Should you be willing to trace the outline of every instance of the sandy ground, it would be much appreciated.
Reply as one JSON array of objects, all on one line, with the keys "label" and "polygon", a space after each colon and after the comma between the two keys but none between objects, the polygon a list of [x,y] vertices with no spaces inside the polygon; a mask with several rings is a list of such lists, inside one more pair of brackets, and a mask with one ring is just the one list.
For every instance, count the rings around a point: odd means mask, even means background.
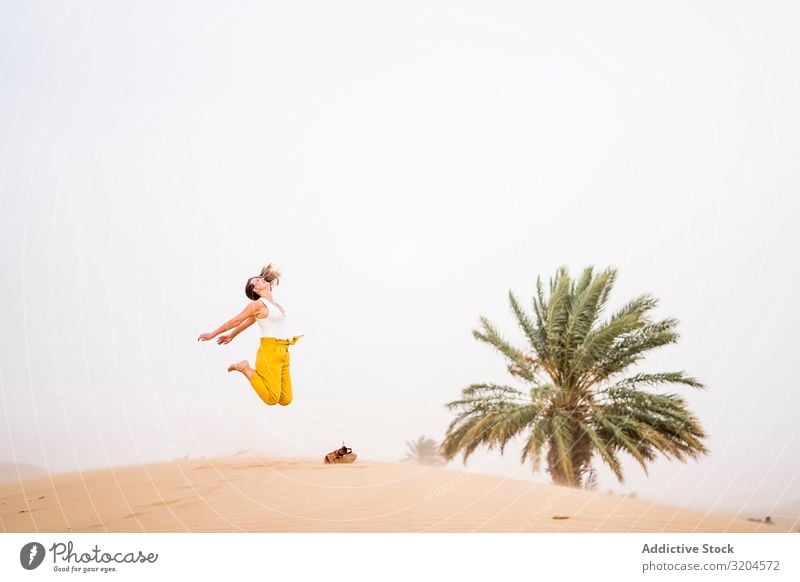
[{"label": "sandy ground", "polygon": [[360,459],[351,465],[323,465],[321,459],[233,458],[191,460],[44,477],[0,484],[0,526],[6,532],[143,532],[475,532],[785,532],[797,528],[800,524],[779,523],[767,525],[716,514],[708,514],[612,495],[463,472],[395,463],[379,463]]}]

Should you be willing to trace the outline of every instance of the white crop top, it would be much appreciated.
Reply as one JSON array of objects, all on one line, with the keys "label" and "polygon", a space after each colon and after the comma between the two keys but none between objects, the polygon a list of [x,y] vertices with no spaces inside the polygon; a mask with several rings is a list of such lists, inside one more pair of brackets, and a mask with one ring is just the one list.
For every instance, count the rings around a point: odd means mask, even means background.
[{"label": "white crop top", "polygon": [[288,332],[287,317],[285,313],[278,306],[263,298],[260,299],[268,309],[268,316],[260,319],[256,317],[256,321],[261,328],[261,337],[271,337],[283,339],[287,339],[290,337]]}]

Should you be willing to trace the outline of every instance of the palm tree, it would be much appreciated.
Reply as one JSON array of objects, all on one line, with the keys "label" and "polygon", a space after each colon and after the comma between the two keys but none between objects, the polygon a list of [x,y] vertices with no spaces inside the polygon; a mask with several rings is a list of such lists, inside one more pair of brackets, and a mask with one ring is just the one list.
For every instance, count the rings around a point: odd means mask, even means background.
[{"label": "palm tree", "polygon": [[648,315],[658,302],[647,293],[634,299],[604,321],[600,321],[616,277],[616,270],[610,268],[595,276],[591,267],[584,270],[580,278],[574,281],[563,266],[551,281],[547,298],[539,278],[533,302],[533,318],[524,312],[513,293],[509,292],[510,306],[530,345],[522,350],[507,343],[485,317],[479,317],[484,329],[472,331],[475,338],[496,347],[507,359],[509,373],[530,385],[526,392],[502,384],[474,384],[462,390],[462,398],[446,405],[457,412],[442,443],[442,455],[449,460],[462,451],[464,463],[480,444],[502,452],[511,439],[526,432],[521,461],[531,460],[536,471],[545,453],[548,472],[555,484],[581,486],[589,475],[594,454],[610,467],[620,482],[624,481],[620,453],[628,453],[644,468],[659,454],[683,461],[709,452],[701,441],[706,436],[697,418],[688,410],[686,402],[677,394],[648,392],[647,388],[671,383],[703,388],[701,383],[683,372],[639,373],[625,376],[625,372],[652,350],[678,341],[675,318],[651,321]]},{"label": "palm tree", "polygon": [[402,462],[413,462],[423,465],[439,466],[445,464],[445,460],[441,456],[439,450],[439,444],[434,440],[423,435],[415,441],[406,441],[409,450]]}]

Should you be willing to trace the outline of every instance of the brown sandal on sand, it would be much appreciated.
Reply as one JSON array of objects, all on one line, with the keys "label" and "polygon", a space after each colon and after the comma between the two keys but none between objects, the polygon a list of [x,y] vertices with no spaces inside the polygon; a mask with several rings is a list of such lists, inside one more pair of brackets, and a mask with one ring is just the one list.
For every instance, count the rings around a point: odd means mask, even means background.
[{"label": "brown sandal on sand", "polygon": [[351,448],[345,447],[344,442],[342,447],[327,454],[324,458],[324,464],[331,464],[352,463],[357,459],[357,454],[353,452]]}]

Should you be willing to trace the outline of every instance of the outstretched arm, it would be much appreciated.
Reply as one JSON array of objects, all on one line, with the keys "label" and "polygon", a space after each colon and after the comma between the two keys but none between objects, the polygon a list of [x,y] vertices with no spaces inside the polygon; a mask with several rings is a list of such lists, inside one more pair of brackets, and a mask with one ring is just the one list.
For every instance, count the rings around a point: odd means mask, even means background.
[{"label": "outstretched arm", "polygon": [[255,321],[255,317],[249,317],[238,326],[232,330],[230,334],[220,336],[217,340],[217,344],[221,345],[229,343],[240,333],[252,325]]},{"label": "outstretched arm", "polygon": [[241,313],[227,321],[213,332],[201,334],[198,338],[198,341],[207,341],[226,331],[236,328],[249,318],[254,318],[263,313],[266,309],[262,303],[258,301],[251,301]]}]

